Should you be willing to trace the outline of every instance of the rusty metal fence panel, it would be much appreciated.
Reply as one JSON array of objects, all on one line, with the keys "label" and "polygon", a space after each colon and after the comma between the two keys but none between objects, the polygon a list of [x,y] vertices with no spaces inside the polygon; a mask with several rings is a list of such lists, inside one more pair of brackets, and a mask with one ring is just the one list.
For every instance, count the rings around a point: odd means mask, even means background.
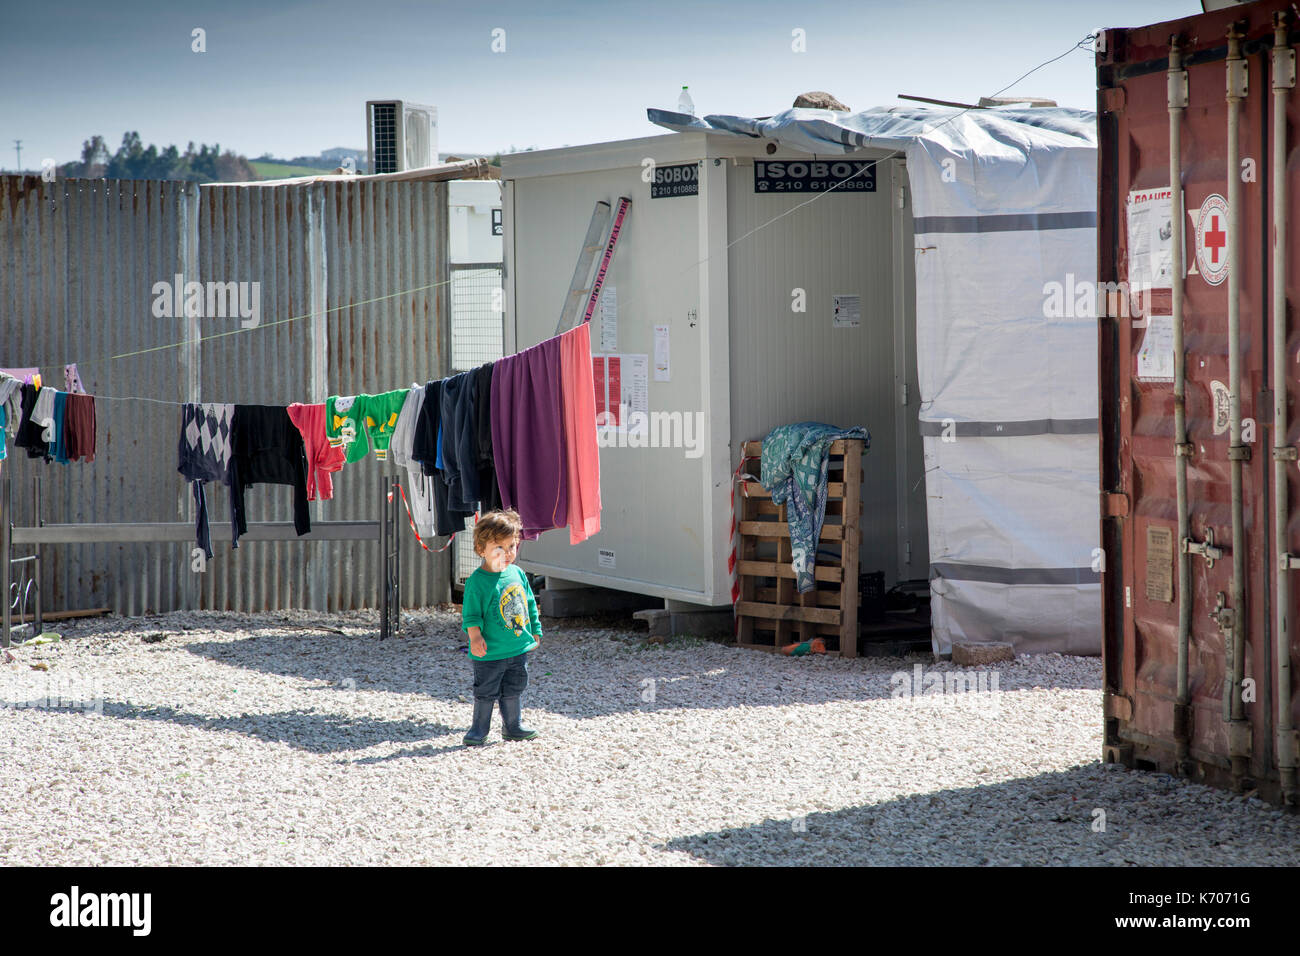
[{"label": "rusty metal fence panel", "polygon": [[[86,390],[98,397],[98,448],[94,464],[49,465],[10,454],[2,469],[14,478],[43,475],[45,520],[82,523],[193,520],[193,498],[175,470],[179,408],[172,403],[190,400],[277,404],[323,401],[330,393],[379,392],[443,376],[449,367],[445,184],[415,182],[333,182],[258,189],[152,181],[58,180],[11,176],[0,178],[0,366],[38,366],[61,389],[63,364],[77,362]],[[45,608],[107,607],[128,615],[190,607],[240,611],[295,607],[331,610],[375,606],[380,559],[371,542],[290,542],[243,543],[238,550],[219,550],[202,574],[192,571],[189,543],[89,544],[46,549],[43,586]],[[380,513],[382,476],[393,467],[369,457],[335,475],[335,499],[311,504],[313,520],[376,520]],[[409,534],[404,540],[402,604],[419,607],[450,598],[448,557],[423,555]],[[250,521],[289,520],[292,492],[279,486],[255,486],[247,494]],[[201,316],[177,314],[176,283],[222,283],[216,296],[203,286]],[[208,485],[212,522],[228,521],[228,492]],[[35,519],[28,496],[16,494],[14,522],[28,525]],[[233,283],[235,314],[221,307]]]}]

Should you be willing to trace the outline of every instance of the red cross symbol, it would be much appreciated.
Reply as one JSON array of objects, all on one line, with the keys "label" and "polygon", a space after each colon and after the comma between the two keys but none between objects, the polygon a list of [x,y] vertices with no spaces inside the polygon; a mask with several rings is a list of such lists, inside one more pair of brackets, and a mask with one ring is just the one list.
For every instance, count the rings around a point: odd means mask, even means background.
[{"label": "red cross symbol", "polygon": [[1219,250],[1226,246],[1226,232],[1219,227],[1219,217],[1216,213],[1211,215],[1211,228],[1205,232],[1205,246],[1211,251],[1211,260],[1214,265],[1219,264]]}]

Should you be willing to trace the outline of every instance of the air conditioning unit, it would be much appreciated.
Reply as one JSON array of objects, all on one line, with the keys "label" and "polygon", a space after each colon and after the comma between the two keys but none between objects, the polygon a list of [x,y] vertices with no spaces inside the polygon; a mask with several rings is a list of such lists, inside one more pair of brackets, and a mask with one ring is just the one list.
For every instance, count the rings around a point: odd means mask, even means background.
[{"label": "air conditioning unit", "polygon": [[438,160],[437,108],[398,100],[367,101],[367,141],[370,173],[391,173],[437,165]]}]

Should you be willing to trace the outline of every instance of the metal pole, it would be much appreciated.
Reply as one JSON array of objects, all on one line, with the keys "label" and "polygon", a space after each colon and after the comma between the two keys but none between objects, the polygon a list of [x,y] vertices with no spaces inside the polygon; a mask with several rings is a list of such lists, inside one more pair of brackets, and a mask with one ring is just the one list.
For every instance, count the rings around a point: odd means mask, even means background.
[{"label": "metal pole", "polygon": [[11,569],[12,547],[11,532],[12,512],[12,479],[3,477],[0,481],[0,587],[3,599],[2,626],[0,633],[0,646],[10,647],[12,622],[11,615]]},{"label": "metal pole", "polygon": [[1287,336],[1286,301],[1288,211],[1287,202],[1287,100],[1295,84],[1295,57],[1287,42],[1286,12],[1273,13],[1275,35],[1272,56],[1272,149],[1271,172],[1273,233],[1272,282],[1272,387],[1274,399],[1274,474],[1275,478],[1274,529],[1277,564],[1275,571],[1277,600],[1275,612],[1276,698],[1275,742],[1283,803],[1293,805],[1297,802],[1296,764],[1297,749],[1291,714],[1291,690],[1289,625],[1291,556],[1289,552],[1288,518],[1288,465],[1297,459],[1296,449],[1288,445]]},{"label": "metal pole", "polygon": [[380,560],[379,564],[380,572],[380,639],[385,640],[388,635],[389,592],[388,585],[388,541],[389,535],[388,520],[388,498],[389,486],[384,482],[380,488],[382,497],[381,501],[380,524]]},{"label": "metal pole", "polygon": [[1241,688],[1244,671],[1245,646],[1249,636],[1249,617],[1245,597],[1246,553],[1243,498],[1243,462],[1249,457],[1249,447],[1243,444],[1240,402],[1241,390],[1240,301],[1242,266],[1240,251],[1243,201],[1239,168],[1240,144],[1240,104],[1247,94],[1247,64],[1241,53],[1242,34],[1234,26],[1228,29],[1227,87],[1227,152],[1226,163],[1228,218],[1227,256],[1229,375],[1229,400],[1232,551],[1232,576],[1231,587],[1232,621],[1230,644],[1225,649],[1225,671],[1231,686],[1229,707],[1231,723],[1239,726],[1229,728],[1229,747],[1234,785],[1239,789],[1247,768],[1247,736],[1242,733],[1241,724],[1245,719]]},{"label": "metal pole", "polygon": [[1183,193],[1181,181],[1181,123],[1188,101],[1187,72],[1183,69],[1178,37],[1173,36],[1170,43],[1168,90],[1172,249],[1174,274],[1171,279],[1174,368],[1174,439],[1178,540],[1178,602],[1177,691],[1174,715],[1175,765],[1184,776],[1190,771],[1190,714],[1188,684],[1188,659],[1192,606],[1190,556],[1186,547],[1190,534],[1187,470],[1187,462],[1192,446],[1187,440],[1185,385],[1184,294],[1185,264],[1183,260]]},{"label": "metal pole", "polygon": [[[34,625],[33,636],[43,634],[43,625],[41,588],[42,566],[41,547],[39,543],[34,545],[34,554],[32,586],[35,592],[34,605]],[[33,478],[34,496],[34,524],[38,527],[43,526],[43,514],[40,476],[36,474]]]}]

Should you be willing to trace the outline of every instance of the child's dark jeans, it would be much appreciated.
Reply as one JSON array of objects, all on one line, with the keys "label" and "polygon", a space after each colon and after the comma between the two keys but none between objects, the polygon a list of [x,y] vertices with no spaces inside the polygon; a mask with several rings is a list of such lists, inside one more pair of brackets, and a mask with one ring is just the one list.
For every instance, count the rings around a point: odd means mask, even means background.
[{"label": "child's dark jeans", "polygon": [[471,658],[474,676],[473,690],[475,698],[493,700],[501,698],[519,697],[525,689],[528,681],[526,653],[509,658],[497,660],[483,661]]}]

